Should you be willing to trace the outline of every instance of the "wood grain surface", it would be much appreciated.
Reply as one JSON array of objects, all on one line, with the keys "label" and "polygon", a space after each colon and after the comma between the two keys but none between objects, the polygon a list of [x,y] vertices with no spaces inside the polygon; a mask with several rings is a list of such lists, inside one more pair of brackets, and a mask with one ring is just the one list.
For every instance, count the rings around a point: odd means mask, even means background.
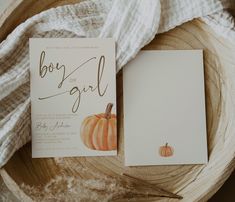
[{"label": "wood grain surface", "polygon": [[[124,161],[123,138],[123,113],[122,90],[122,72],[117,74],[117,100],[118,122],[118,157],[90,157],[34,159],[31,158],[31,143],[27,144],[17,152],[0,172],[1,176],[8,187],[16,196],[19,199],[23,201],[63,201],[76,199],[82,201],[123,201],[129,199],[133,201],[152,201],[156,200],[171,201],[178,201],[177,197],[182,196],[182,201],[205,201],[211,197],[220,187],[228,177],[233,170],[235,166],[234,156],[235,152],[235,127],[234,118],[235,106],[234,102],[235,98],[235,45],[216,35],[208,26],[198,19],[179,26],[168,32],[163,34],[157,35],[153,41],[143,49],[148,50],[169,50],[180,49],[184,50],[197,49],[204,49],[205,80],[207,119],[209,162],[207,165],[154,166],[136,167],[124,167]],[[9,11],[5,12],[5,16],[1,16],[0,24],[1,28],[0,37],[1,41],[19,24],[29,17],[43,10],[60,5],[77,2],[78,1],[67,1],[43,0],[39,1],[27,0],[22,0],[10,5]]]}]

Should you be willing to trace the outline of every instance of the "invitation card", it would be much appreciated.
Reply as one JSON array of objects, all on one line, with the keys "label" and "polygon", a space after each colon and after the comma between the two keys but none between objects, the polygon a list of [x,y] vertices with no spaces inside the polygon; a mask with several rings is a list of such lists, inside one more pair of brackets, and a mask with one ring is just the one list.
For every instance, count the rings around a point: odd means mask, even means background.
[{"label": "invitation card", "polygon": [[124,68],[123,72],[124,110],[124,133],[125,165],[130,166],[182,164],[202,164],[207,163],[207,150],[205,106],[204,78],[203,59],[203,54],[202,50],[183,50],[181,51],[142,51]]},{"label": "invitation card", "polygon": [[116,155],[117,144],[116,111],[116,79],[115,56],[115,43],[113,39],[59,38],[30,38],[30,71],[32,136],[32,157],[38,158],[43,157],[95,156],[101,156]]}]

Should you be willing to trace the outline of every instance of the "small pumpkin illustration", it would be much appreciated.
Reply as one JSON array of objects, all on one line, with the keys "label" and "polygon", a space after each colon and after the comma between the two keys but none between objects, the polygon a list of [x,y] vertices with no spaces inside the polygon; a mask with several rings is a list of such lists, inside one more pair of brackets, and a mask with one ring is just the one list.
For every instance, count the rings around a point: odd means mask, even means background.
[{"label": "small pumpkin illustration", "polygon": [[174,151],[173,147],[169,146],[167,142],[165,145],[160,147],[159,151],[159,155],[163,157],[168,157],[173,156],[174,152]]},{"label": "small pumpkin illustration", "polygon": [[116,116],[115,114],[111,114],[111,112],[113,105],[112,103],[109,103],[106,108],[106,109],[105,113],[101,113],[96,115],[89,116],[82,122],[80,134],[81,134],[81,138],[85,146],[89,148],[89,149],[96,150],[106,151],[115,150],[117,149],[117,135],[116,120]]}]

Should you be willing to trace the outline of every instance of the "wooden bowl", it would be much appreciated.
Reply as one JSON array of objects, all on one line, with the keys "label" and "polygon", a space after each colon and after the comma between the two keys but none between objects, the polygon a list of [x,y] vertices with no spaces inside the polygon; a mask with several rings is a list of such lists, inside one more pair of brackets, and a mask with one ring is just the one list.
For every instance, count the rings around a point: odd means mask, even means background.
[{"label": "wooden bowl", "polygon": [[[30,143],[26,145],[14,154],[10,161],[1,169],[0,174],[8,187],[21,201],[47,201],[60,201],[80,199],[83,201],[93,201],[116,200],[123,201],[122,194],[125,191],[118,181],[122,178],[124,173],[140,180],[138,181],[141,186],[136,188],[136,193],[130,197],[134,201],[149,201],[158,200],[177,201],[178,199],[148,196],[144,196],[139,194],[147,185],[141,181],[147,182],[154,187],[159,187],[183,196],[183,201],[205,201],[211,197],[222,185],[233,170],[235,166],[234,155],[235,157],[235,137],[234,114],[235,90],[234,86],[235,78],[235,45],[220,37],[201,21],[197,19],[179,26],[168,32],[163,34],[157,35],[153,41],[143,49],[151,50],[178,49],[204,49],[204,56],[207,120],[209,163],[205,165],[156,166],[136,167],[125,167],[123,159],[123,114],[122,91],[122,71],[117,75],[118,121],[119,148],[118,157],[92,157],[33,159],[31,157],[31,147]],[[60,5],[77,2],[78,1],[69,1],[43,0],[39,1],[27,0],[12,1],[7,11],[0,17],[0,24],[1,28],[0,37],[1,41],[20,23],[29,17],[46,9]]]}]

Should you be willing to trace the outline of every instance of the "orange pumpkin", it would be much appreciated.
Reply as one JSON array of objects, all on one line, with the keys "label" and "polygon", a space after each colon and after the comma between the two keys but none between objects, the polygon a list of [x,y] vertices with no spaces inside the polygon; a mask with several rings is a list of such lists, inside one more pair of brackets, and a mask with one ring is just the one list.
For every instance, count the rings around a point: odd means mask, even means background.
[{"label": "orange pumpkin", "polygon": [[160,156],[165,157],[169,157],[173,155],[174,151],[172,147],[167,144],[169,143],[164,144],[166,145],[160,147],[159,152]]},{"label": "orange pumpkin", "polygon": [[86,147],[95,150],[108,151],[117,149],[117,133],[116,120],[116,116],[115,114],[111,114],[111,112],[113,105],[112,103],[109,103],[106,108],[106,109],[105,113],[90,116],[86,118],[85,118],[81,126],[81,132],[80,130],[81,138]]}]

